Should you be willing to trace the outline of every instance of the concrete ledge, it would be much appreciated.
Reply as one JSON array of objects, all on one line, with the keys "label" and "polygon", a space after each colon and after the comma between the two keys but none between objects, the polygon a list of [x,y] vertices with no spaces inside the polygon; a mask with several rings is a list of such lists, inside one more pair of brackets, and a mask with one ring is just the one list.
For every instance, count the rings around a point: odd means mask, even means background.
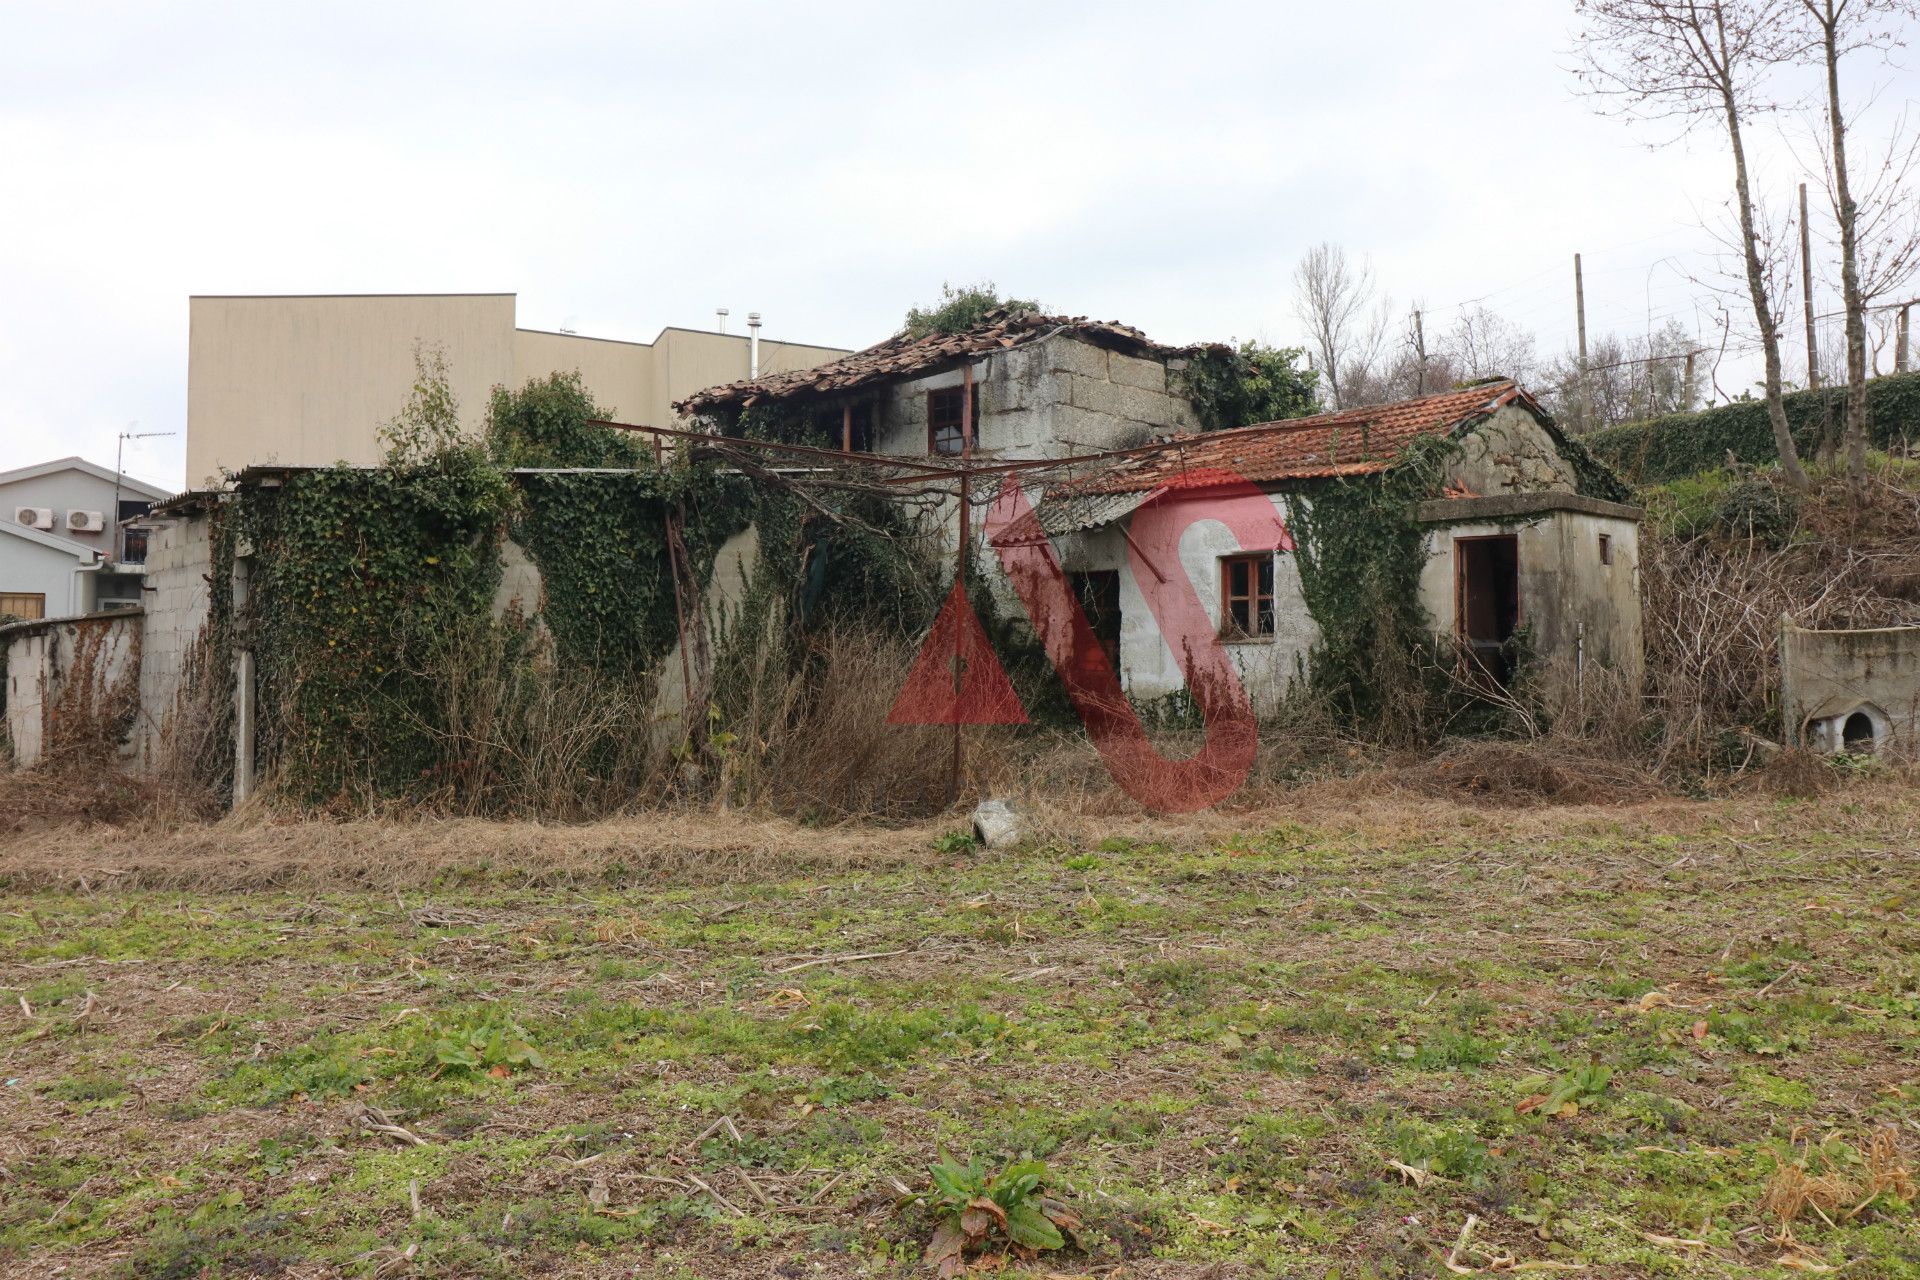
[{"label": "concrete ledge", "polygon": [[1561,492],[1530,493],[1430,500],[1415,504],[1414,518],[1421,523],[1445,523],[1494,520],[1563,511],[1639,522],[1645,513],[1640,507]]}]

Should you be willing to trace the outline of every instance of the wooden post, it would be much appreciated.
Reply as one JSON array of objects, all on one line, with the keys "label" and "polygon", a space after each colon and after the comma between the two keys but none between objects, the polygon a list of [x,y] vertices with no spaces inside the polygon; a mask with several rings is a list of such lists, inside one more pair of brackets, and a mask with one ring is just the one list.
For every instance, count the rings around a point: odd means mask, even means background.
[{"label": "wooden post", "polygon": [[851,401],[843,405],[843,413],[841,439],[841,449],[845,452],[851,452],[852,426],[852,412]]},{"label": "wooden post", "polygon": [[962,410],[963,458],[970,457],[974,442],[972,433],[974,390],[973,374],[970,362],[963,366],[963,389]]},{"label": "wooden post", "polygon": [[1814,308],[1812,290],[1810,237],[1807,186],[1802,182],[1799,187],[1800,223],[1804,320],[1806,335],[1807,375],[1809,388],[1817,388],[1819,384]]},{"label": "wooden post", "polygon": [[1682,390],[1682,402],[1679,408],[1681,412],[1692,412],[1693,406],[1697,350],[1689,350],[1685,357]]}]

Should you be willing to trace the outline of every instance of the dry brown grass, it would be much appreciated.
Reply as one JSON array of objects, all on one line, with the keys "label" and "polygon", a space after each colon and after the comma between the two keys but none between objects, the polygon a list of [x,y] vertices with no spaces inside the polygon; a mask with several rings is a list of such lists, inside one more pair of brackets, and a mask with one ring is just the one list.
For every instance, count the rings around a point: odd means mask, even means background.
[{"label": "dry brown grass", "polygon": [[810,828],[777,819],[705,812],[659,813],[572,826],[465,818],[289,820],[257,808],[218,822],[164,828],[68,826],[0,836],[0,883],[17,889],[61,887],[193,888],[219,891],[270,888],[400,888],[491,877],[532,886],[666,877],[694,883],[905,864],[930,858],[933,828]]},{"label": "dry brown grass", "polygon": [[[572,825],[462,818],[295,819],[254,806],[216,823],[137,817],[121,825],[51,822],[0,833],[0,888],[186,888],[207,890],[405,888],[490,880],[533,886],[635,881],[710,884],[780,876],[917,866],[935,860],[934,839],[966,826],[963,809],[891,828],[861,822],[819,826],[748,811],[688,807]],[[1434,775],[1431,761],[1316,780],[1273,793],[1250,789],[1209,810],[1185,815],[1148,814],[1112,788],[1021,805],[1028,840],[1089,845],[1105,837],[1198,846],[1292,825],[1314,826],[1363,847],[1393,846],[1441,838],[1541,841],[1572,834],[1618,841],[1727,826],[1778,826],[1783,812],[1766,794],[1754,792],[1701,802],[1646,791],[1626,803],[1601,787],[1563,786],[1556,798],[1509,783],[1496,804],[1485,791]],[[1909,843],[1920,844],[1920,806],[1911,787],[1895,777],[1848,780],[1845,807],[1825,805],[1819,828],[1827,834],[1900,831]],[[1468,752],[1458,772],[1486,771],[1494,757]]]},{"label": "dry brown grass", "polygon": [[1817,1149],[1809,1141],[1796,1159],[1786,1161],[1776,1157],[1776,1168],[1766,1185],[1757,1208],[1780,1223],[1780,1240],[1791,1241],[1793,1223],[1811,1210],[1829,1225],[1858,1215],[1884,1194],[1907,1202],[1915,1198],[1917,1187],[1899,1147],[1898,1131],[1884,1126],[1869,1134],[1864,1144],[1848,1144],[1838,1139],[1839,1152],[1854,1168],[1844,1173],[1831,1166],[1834,1152],[1831,1145]]},{"label": "dry brown grass", "polygon": [[[728,740],[715,746],[720,765],[718,793],[727,803],[832,821],[854,816],[895,822],[938,813],[953,800],[952,730],[887,724],[887,717],[915,653],[907,642],[875,632],[834,629],[816,638],[804,661],[791,661],[782,644],[762,644],[749,656],[740,688],[717,692]],[[981,751],[983,740],[973,746],[977,761],[989,761],[998,753]]]},{"label": "dry brown grass", "polygon": [[1657,776],[1642,766],[1572,744],[1540,741],[1530,743],[1486,740],[1455,743],[1428,759],[1416,761],[1388,774],[1390,783],[1420,794],[1454,796],[1506,805],[1545,803],[1623,805],[1656,797],[1665,789]]}]

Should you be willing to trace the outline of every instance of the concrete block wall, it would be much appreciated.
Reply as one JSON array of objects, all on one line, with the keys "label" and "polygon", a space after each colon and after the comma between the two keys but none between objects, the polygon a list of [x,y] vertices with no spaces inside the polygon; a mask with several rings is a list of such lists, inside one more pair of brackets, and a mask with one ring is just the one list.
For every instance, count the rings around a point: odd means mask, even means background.
[{"label": "concrete block wall", "polygon": [[207,513],[169,519],[150,534],[140,668],[140,711],[135,734],[141,762],[150,764],[161,753],[182,693],[188,655],[199,640],[210,616],[210,579],[213,569],[211,523]]},{"label": "concrete block wall", "polygon": [[1920,753],[1920,627],[1827,631],[1802,629],[1783,618],[1779,646],[1783,732],[1788,745],[1802,745],[1835,752],[1845,747],[1846,722],[1857,713],[1872,723],[1874,750],[1911,759]]}]

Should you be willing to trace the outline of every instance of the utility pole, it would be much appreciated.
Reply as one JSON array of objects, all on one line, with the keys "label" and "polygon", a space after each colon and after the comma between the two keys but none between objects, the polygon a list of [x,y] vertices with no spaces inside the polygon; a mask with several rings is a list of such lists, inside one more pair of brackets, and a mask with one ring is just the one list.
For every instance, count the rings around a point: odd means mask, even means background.
[{"label": "utility pole", "polygon": [[1693,410],[1697,350],[1689,350],[1686,354],[1685,359],[1682,388],[1682,401],[1678,409],[1683,412],[1689,412]]},{"label": "utility pole", "polygon": [[1422,311],[1416,307],[1412,313],[1414,344],[1417,360],[1417,394],[1424,396],[1426,389],[1426,372],[1427,358],[1424,339]]},{"label": "utility pole", "polygon": [[1808,388],[1818,388],[1819,382],[1812,289],[1810,236],[1807,188],[1806,183],[1800,183],[1799,190],[1803,299],[1806,335]]},{"label": "utility pole", "polygon": [[1909,371],[1909,312],[1913,304],[1910,302],[1901,306],[1898,318],[1896,332],[1895,369],[1896,373],[1904,373]]},{"label": "utility pole", "polygon": [[1582,430],[1589,426],[1589,402],[1587,368],[1588,354],[1581,255],[1577,252],[1574,256],[1574,269],[1576,296],[1576,309],[1578,344],[1578,389]]}]

